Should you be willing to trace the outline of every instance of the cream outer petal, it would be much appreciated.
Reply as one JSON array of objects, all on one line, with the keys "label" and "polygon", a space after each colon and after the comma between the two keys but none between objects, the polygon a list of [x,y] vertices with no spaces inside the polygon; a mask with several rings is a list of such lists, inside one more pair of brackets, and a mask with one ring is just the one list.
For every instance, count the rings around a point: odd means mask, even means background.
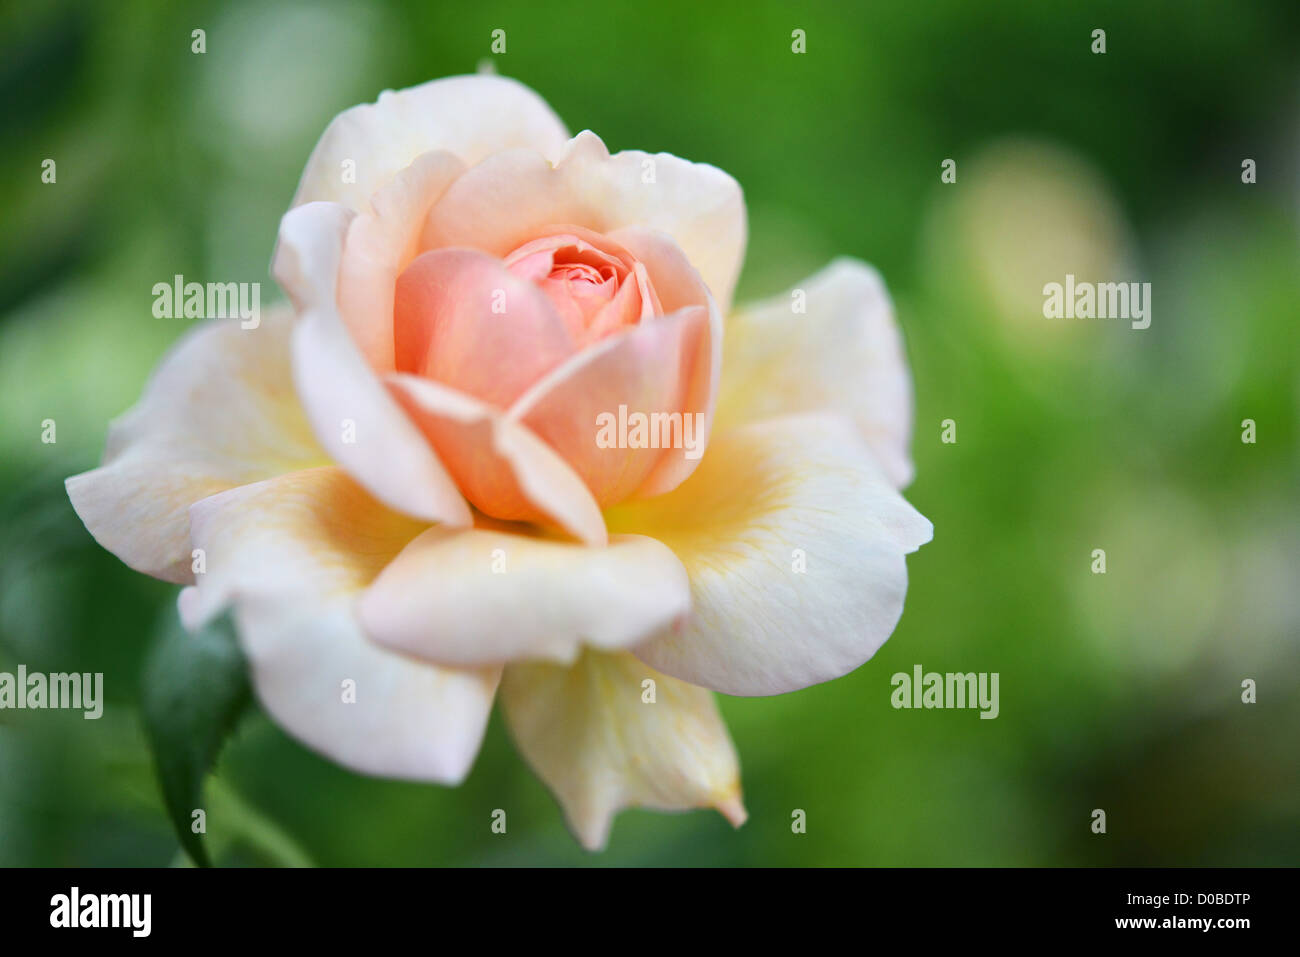
[{"label": "cream outer petal", "polygon": [[710,692],[659,673],[626,653],[588,652],[571,668],[547,664],[516,664],[506,667],[501,686],[502,710],[513,739],[526,760],[561,803],[570,828],[587,850],[599,850],[606,844],[614,814],[626,806],[668,810],[715,807],[737,828],[745,821],[736,751]]},{"label": "cream outer petal", "polygon": [[710,451],[693,477],[669,495],[608,511],[610,531],[646,534],[665,542],[682,561],[691,579],[693,612],[684,627],[661,634],[634,649],[641,659],[667,674],[731,695],[782,694],[844,675],[865,662],[891,634],[902,613],[907,581],[904,556],[932,538],[932,525],[894,490],[850,422],[840,416],[806,415],[767,420],[715,435]]},{"label": "cream outer petal", "polygon": [[435,526],[417,537],[385,568],[359,601],[359,617],[368,635],[382,646],[440,664],[460,667],[500,664],[519,659],[544,659],[571,664],[584,646],[607,650],[628,648],[670,625],[690,610],[690,586],[684,569],[670,550],[656,540],[638,536],[616,537],[603,549],[487,529],[449,530]]},{"label": "cream outer petal", "polygon": [[559,156],[569,136],[565,126],[540,96],[516,80],[495,76],[471,75],[443,78],[398,91],[384,91],[375,103],[355,106],[339,114],[328,126],[306,164],[292,206],[320,200],[336,202],[358,212],[365,209],[372,196],[421,154],[437,150],[453,153],[468,167],[501,150],[527,148],[552,158]]},{"label": "cream outer petal", "polygon": [[278,724],[309,747],[352,770],[389,777],[457,784],[471,767],[483,736],[499,674],[497,669],[454,670],[415,661],[375,645],[365,637],[355,616],[355,599],[377,574],[424,526],[385,508],[335,466],[292,473],[227,491],[197,503],[191,510],[193,539],[206,553],[207,572],[181,594],[181,617],[192,629],[231,606],[258,698]]},{"label": "cream outer petal", "polygon": [[[891,300],[877,271],[855,259],[841,258],[784,294],[739,309],[727,322],[717,419],[721,428],[784,414],[823,411],[840,412],[852,418],[895,486],[906,487],[915,473],[909,452],[913,418],[911,381]],[[802,293],[806,312],[796,312],[797,293]]]},{"label": "cream outer petal", "polygon": [[66,485],[73,507],[96,540],[132,568],[172,582],[193,582],[188,510],[194,502],[225,489],[327,461],[300,409],[289,378],[290,311],[278,306],[264,311],[256,328],[242,329],[238,320],[213,320],[194,327],[175,345],[157,367],[137,404],[111,424],[102,466],[68,479]]}]

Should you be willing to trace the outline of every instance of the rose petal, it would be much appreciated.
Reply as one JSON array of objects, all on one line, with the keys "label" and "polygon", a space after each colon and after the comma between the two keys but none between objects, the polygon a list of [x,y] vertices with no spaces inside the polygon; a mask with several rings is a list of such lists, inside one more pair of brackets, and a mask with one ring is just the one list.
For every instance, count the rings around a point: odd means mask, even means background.
[{"label": "rose petal", "polygon": [[604,521],[597,503],[579,476],[556,453],[526,427],[483,402],[428,379],[395,372],[384,379],[389,388],[441,458],[468,499],[480,510],[499,520],[550,521],[588,545],[603,546],[607,541]]},{"label": "rose petal", "polygon": [[[560,310],[573,339],[582,348],[625,326],[632,325],[663,313],[663,308],[645,269],[627,249],[607,236],[571,224],[542,227],[541,236],[512,251],[504,259],[505,266],[517,276],[540,284],[559,309],[562,302],[568,307]],[[597,295],[593,290],[592,302],[604,304],[598,309],[583,308],[572,300],[572,290],[567,283],[550,278],[551,270],[569,260],[579,260],[590,273],[608,276]],[[616,295],[610,297],[609,289],[621,282]]]},{"label": "rose petal", "polygon": [[242,329],[238,320],[216,320],[194,327],[172,348],[153,374],[138,404],[111,424],[102,466],[68,479],[66,485],[73,507],[99,543],[134,569],[173,582],[192,582],[188,506],[224,489],[325,462],[289,382],[290,310],[278,308],[265,311],[257,328]]},{"label": "rose petal", "polygon": [[474,250],[444,249],[422,253],[398,278],[395,316],[398,370],[428,377],[503,409],[543,375],[573,353],[577,345],[547,297],[534,284],[514,277],[500,260]]},{"label": "rose petal", "polygon": [[[715,807],[737,828],[747,817],[741,800],[738,762],[735,749],[710,692],[660,674],[630,655],[588,652],[571,668],[547,664],[517,664],[506,667],[500,690],[503,712],[513,738],[527,761],[560,802],[571,829],[588,851],[604,848],[614,814],[627,806],[669,810]],[[647,680],[654,682],[653,702],[648,702]]]},{"label": "rose petal", "polygon": [[612,530],[650,535],[666,543],[684,563],[692,582],[693,613],[685,627],[661,634],[635,649],[638,656],[656,668],[687,681],[732,695],[767,695],[787,692],[844,675],[864,663],[891,634],[902,612],[907,580],[904,556],[932,538],[932,526],[895,491],[848,420],[823,414],[771,419],[715,435],[710,451],[695,474],[672,494],[612,509],[606,514]]},{"label": "rose petal", "polygon": [[[510,408],[509,417],[523,423],[557,452],[576,471],[601,506],[617,503],[636,493],[665,458],[686,462],[693,470],[708,440],[708,408],[690,407],[694,368],[706,347],[709,314],[703,306],[689,306],[672,315],[654,319],[614,335],[567,361],[533,386]],[[665,429],[648,429],[644,441],[653,447],[628,447],[637,437],[630,428],[625,438],[618,423],[635,415],[677,415],[677,419],[652,420],[675,424]],[[612,446],[597,444],[602,437],[616,440]],[[601,428],[612,420],[616,426],[612,432]]]},{"label": "rose petal", "polygon": [[335,301],[339,265],[345,233],[353,214],[332,203],[313,203],[291,210],[282,220],[279,243],[272,271],[294,300],[300,314],[292,340],[293,378],[301,402],[318,440],[333,459],[385,504],[416,517],[460,527],[471,525],[469,508],[426,441],[377,379],[345,329]]},{"label": "rose petal", "polygon": [[338,202],[356,211],[364,210],[369,200],[389,179],[423,153],[440,149],[453,153],[468,167],[501,150],[526,147],[548,157],[558,157],[569,135],[561,121],[537,94],[516,80],[495,76],[473,75],[444,78],[396,92],[384,91],[376,103],[357,106],[340,113],[328,126],[308,161],[292,205],[319,200]]},{"label": "rose petal", "polygon": [[296,310],[301,313],[311,308],[324,308],[336,303],[339,271],[344,239],[356,213],[335,203],[315,202],[293,209],[281,218],[276,245],[272,255],[271,273],[290,298]]},{"label": "rose petal", "polygon": [[374,645],[365,638],[353,614],[356,597],[423,526],[384,508],[340,469],[328,467],[289,474],[206,498],[191,510],[195,543],[206,551],[207,569],[196,586],[182,591],[181,608],[187,626],[195,628],[230,604],[258,697],[275,721],[306,745],[354,771],[390,777],[458,784],[471,766],[484,733],[499,672],[493,669],[452,670],[414,661]]},{"label": "rose petal", "polygon": [[347,233],[338,276],[338,305],[346,326],[371,367],[384,372],[394,369],[394,297],[398,277],[417,254],[416,244],[427,212],[446,188],[465,168],[450,152],[424,153],[377,192],[369,206],[352,220]]},{"label": "rose petal", "polygon": [[366,633],[382,646],[448,666],[492,665],[526,657],[572,663],[584,645],[606,650],[627,648],[667,626],[690,609],[689,583],[678,559],[660,542],[640,536],[624,536],[600,549],[487,529],[459,530],[432,528],[415,539],[388,565],[362,597],[357,611]]},{"label": "rose petal", "polygon": [[672,237],[701,275],[724,312],[729,308],[746,241],[745,207],[739,185],[724,172],[706,164],[691,163],[671,155],[626,151],[611,156],[598,136],[588,131],[574,137],[555,166],[534,150],[508,150],[484,160],[455,182],[431,211],[422,240],[423,249],[467,245],[500,257],[537,236],[544,226],[566,222],[605,233],[633,225],[660,230]]},{"label": "rose petal", "polygon": [[[697,354],[692,365],[683,407],[705,412],[702,445],[697,451],[703,453],[712,430],[722,365],[724,334],[723,318],[702,279],[676,244],[665,234],[640,227],[629,227],[613,232],[611,238],[622,243],[652,273],[665,310],[674,311],[691,304],[705,304],[709,310],[709,333],[699,342]],[[651,497],[672,491],[693,472],[699,460],[678,454],[663,456],[638,491],[638,496]]]},{"label": "rose petal", "polygon": [[853,419],[897,488],[907,486],[914,472],[909,452],[912,422],[912,390],[901,338],[886,289],[875,269],[855,260],[841,258],[796,287],[806,294],[806,313],[795,313],[791,292],[739,310],[728,321],[718,413],[719,428],[784,414],[824,410],[842,412]]}]

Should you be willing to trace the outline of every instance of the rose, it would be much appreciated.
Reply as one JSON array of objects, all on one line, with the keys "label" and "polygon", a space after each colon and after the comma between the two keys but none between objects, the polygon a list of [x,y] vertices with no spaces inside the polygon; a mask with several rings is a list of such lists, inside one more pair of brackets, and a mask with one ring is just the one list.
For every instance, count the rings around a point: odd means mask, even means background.
[{"label": "rose", "polygon": [[[902,615],[907,554],[929,539],[932,527],[896,491],[910,479],[910,383],[888,297],[873,270],[841,259],[788,294],[732,314],[724,327],[747,233],[741,190],[724,172],[666,154],[610,153],[589,131],[572,138],[537,95],[514,81],[480,75],[435,81],[341,113],[315,148],[281,229],[272,271],[293,302],[250,330],[215,321],[192,331],[163,361],[138,404],[112,425],[102,467],[67,480],[72,503],[95,538],[136,570],[182,584],[181,617],[193,627],[231,608],[259,698],[272,717],[305,744],[362,773],[454,783],[471,767],[496,693],[517,746],[562,803],[571,827],[587,847],[601,847],[618,808],[715,806],[738,826],[743,820],[736,754],[709,691],[766,696],[844,675],[871,656]],[[596,442],[597,421],[630,410],[669,424],[653,436]],[[673,422],[701,424],[693,452]]]}]

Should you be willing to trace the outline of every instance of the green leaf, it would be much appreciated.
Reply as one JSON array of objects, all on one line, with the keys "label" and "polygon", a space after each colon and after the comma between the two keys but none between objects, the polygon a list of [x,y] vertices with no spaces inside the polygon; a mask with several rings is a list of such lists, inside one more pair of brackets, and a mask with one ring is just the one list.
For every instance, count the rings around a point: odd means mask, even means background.
[{"label": "green leaf", "polygon": [[202,807],[203,782],[225,741],[252,702],[246,664],[228,618],[219,619],[193,635],[183,629],[173,608],[165,617],[157,642],[145,664],[142,703],[145,726],[152,747],[164,801],[182,848],[198,866],[210,866],[210,860],[200,836],[192,829],[192,812]]}]

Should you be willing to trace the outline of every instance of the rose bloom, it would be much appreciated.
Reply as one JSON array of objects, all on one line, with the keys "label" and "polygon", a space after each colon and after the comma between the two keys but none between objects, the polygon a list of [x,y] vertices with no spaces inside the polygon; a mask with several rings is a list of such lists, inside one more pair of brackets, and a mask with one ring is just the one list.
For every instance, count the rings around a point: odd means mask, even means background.
[{"label": "rose bloom", "polygon": [[[721,170],[665,154],[613,153],[590,131],[571,137],[547,104],[519,82],[487,75],[442,79],[342,112],[323,133],[282,223],[271,270],[291,301],[246,330],[236,320],[211,320],[190,331],[161,362],[138,404],[111,425],[102,466],[67,480],[73,506],[96,539],[134,569],[181,585],[180,616],[191,629],[230,609],[260,702],[278,724],[309,747],[360,773],[457,784],[470,770],[496,697],[518,749],[555,795],[583,846],[602,848],[618,809],[715,807],[738,827],[744,820],[736,752],[711,694],[774,695],[845,675],[867,660],[892,632],[903,610],[907,555],[931,538],[932,527],[897,491],[910,480],[911,385],[889,300],[875,271],[844,258],[771,301],[731,310],[748,230],[741,188]],[[598,442],[598,423],[621,413],[656,424]]]}]

